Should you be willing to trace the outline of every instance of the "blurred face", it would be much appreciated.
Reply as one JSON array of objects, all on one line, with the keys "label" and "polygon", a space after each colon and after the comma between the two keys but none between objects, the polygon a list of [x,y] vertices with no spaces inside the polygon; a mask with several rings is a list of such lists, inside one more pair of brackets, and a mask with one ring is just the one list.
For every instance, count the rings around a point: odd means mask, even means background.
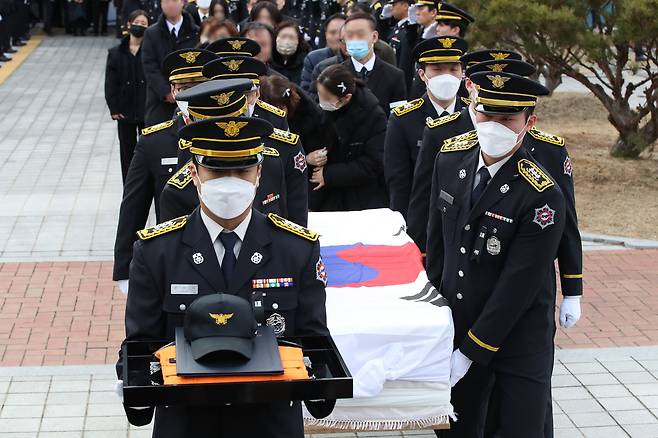
[{"label": "blurred face", "polygon": [[286,0],[276,0],[276,5],[278,9],[278,10],[282,10],[285,6],[286,2]]},{"label": "blurred face", "polygon": [[277,43],[284,42],[298,44],[298,36],[296,31],[291,27],[286,27],[281,29],[277,37]]},{"label": "blurred face", "polygon": [[247,0],[247,4],[246,4],[248,12],[250,12],[253,7],[257,2],[257,0]]},{"label": "blurred face", "polygon": [[214,7],[212,13],[213,16],[221,20],[227,19],[226,18],[226,16],[224,8],[220,3],[218,3],[214,5]]},{"label": "blurred face", "polygon": [[143,16],[144,15],[140,15],[136,17],[132,22],[128,23],[128,27],[129,27],[134,24],[135,25],[140,25],[146,27],[148,27],[148,21],[147,17]]},{"label": "blurred face", "polygon": [[192,87],[196,85],[201,82],[193,82],[189,83],[185,83],[171,84],[171,91],[174,98],[175,98],[177,94]]},{"label": "blurred face", "polygon": [[260,96],[260,93],[259,88],[254,89],[256,90],[252,90],[245,93],[245,96],[247,100],[248,105],[252,105],[251,106],[255,105],[258,100]]},{"label": "blurred face", "polygon": [[221,27],[218,29],[213,33],[209,35],[209,41],[215,41],[219,39],[230,37],[231,35],[226,27]]},{"label": "blurred face", "polygon": [[338,50],[340,47],[340,31],[345,21],[341,19],[335,19],[328,23],[325,33],[326,42],[326,46],[333,50]]},{"label": "blurred face", "polygon": [[392,6],[392,15],[394,19],[399,20],[408,16],[408,7],[409,7],[408,3],[401,1],[397,1],[399,2],[395,2]]},{"label": "blurred face", "polygon": [[161,0],[161,5],[162,11],[166,18],[171,21],[177,21],[181,17],[183,6],[184,5],[182,0]]},{"label": "blurred face", "polygon": [[264,29],[255,29],[257,30],[252,30],[247,33],[246,37],[253,40],[258,43],[261,49],[260,53],[254,57],[266,63],[270,62],[272,44],[271,37],[270,33]]},{"label": "blurred face", "polygon": [[[370,22],[365,19],[358,19],[353,21],[347,22],[344,26],[346,47],[349,54],[355,59],[360,61],[369,59],[373,51],[373,47],[378,38],[378,34],[372,27]],[[358,53],[355,52],[356,46],[358,46]]]},{"label": "blurred face", "polygon": [[426,27],[433,23],[438,12],[434,9],[430,9],[430,7],[426,5],[419,5],[416,9],[416,19],[417,23],[424,27]]},{"label": "blurred face", "polygon": [[209,169],[202,166],[196,166],[190,162],[190,169],[193,176],[193,181],[196,187],[200,188],[201,183],[206,181],[223,177],[236,177],[250,182],[255,185],[257,183],[261,170],[262,165],[254,166],[245,169],[215,170]]},{"label": "blurred face", "polygon": [[320,102],[328,103],[338,108],[339,108],[345,105],[351,100],[352,94],[349,93],[342,97],[340,97],[335,94],[322,84],[318,82],[317,86],[318,96]]},{"label": "blurred face", "polygon": [[254,21],[263,23],[268,25],[275,28],[275,24],[268,10],[266,9],[262,9]]},{"label": "blurred face", "polygon": [[510,115],[493,115],[477,112],[476,115],[476,119],[477,123],[492,122],[496,122],[503,125],[514,132],[519,133],[524,130],[527,123],[528,129],[530,129],[535,125],[537,118],[533,113],[526,122],[526,113],[522,112]]},{"label": "blurred face", "polygon": [[462,78],[462,68],[461,63],[444,63],[440,64],[430,64],[426,65],[424,70],[419,68],[418,72],[420,77],[425,82],[433,77],[438,76],[444,74],[449,74],[461,80]]},{"label": "blurred face", "polygon": [[437,35],[440,36],[454,36],[459,37],[460,35],[460,28],[457,26],[452,26],[443,22],[438,22],[436,29]]}]

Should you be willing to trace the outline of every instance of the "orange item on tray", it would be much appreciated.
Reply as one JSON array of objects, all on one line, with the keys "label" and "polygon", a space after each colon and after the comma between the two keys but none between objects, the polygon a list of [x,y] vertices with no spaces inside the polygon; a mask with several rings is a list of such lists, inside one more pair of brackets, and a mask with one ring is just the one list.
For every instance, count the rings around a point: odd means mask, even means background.
[{"label": "orange item on tray", "polygon": [[282,375],[263,375],[209,376],[178,376],[176,373],[176,362],[170,360],[176,358],[176,352],[175,345],[171,345],[157,351],[155,354],[160,361],[163,378],[165,385],[181,384],[227,383],[246,382],[273,381],[298,380],[304,380],[309,379],[308,373],[304,364],[302,349],[294,347],[280,346],[278,347],[284,371]]}]

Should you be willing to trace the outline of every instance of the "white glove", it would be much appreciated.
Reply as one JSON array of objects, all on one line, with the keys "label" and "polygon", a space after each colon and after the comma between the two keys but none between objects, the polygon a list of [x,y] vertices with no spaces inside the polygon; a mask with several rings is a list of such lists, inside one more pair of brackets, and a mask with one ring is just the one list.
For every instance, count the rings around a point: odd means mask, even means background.
[{"label": "white glove", "polygon": [[123,404],[123,381],[121,380],[117,380],[115,383],[115,392],[118,397]]},{"label": "white glove", "polygon": [[382,9],[380,16],[382,19],[386,19],[392,17],[392,9],[393,5],[391,4],[386,4]]},{"label": "white glove", "polygon": [[129,286],[129,280],[127,279],[123,280],[118,280],[117,285],[119,286],[118,287],[123,294],[126,295],[128,294]]},{"label": "white glove", "polygon": [[409,6],[408,11],[408,20],[410,24],[417,24],[416,11],[416,4],[413,4]]},{"label": "white glove", "polygon": [[451,360],[450,383],[451,387],[454,387],[456,383],[464,377],[472,365],[473,361],[467,357],[457,349],[452,353]]},{"label": "white glove", "polygon": [[581,296],[565,296],[560,306],[560,318],[559,316],[560,326],[565,328],[569,328],[574,326],[577,323],[581,316],[581,307],[580,303],[581,299]]}]

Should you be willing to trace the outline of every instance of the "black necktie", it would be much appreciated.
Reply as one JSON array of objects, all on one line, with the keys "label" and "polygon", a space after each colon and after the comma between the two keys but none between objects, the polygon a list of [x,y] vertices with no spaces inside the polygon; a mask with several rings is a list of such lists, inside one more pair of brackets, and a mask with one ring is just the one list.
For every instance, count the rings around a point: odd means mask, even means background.
[{"label": "black necktie", "polygon": [[486,167],[482,167],[478,172],[477,175],[480,175],[480,179],[477,185],[473,190],[471,196],[471,207],[474,206],[482,195],[488,183],[491,179],[491,175]]},{"label": "black necktie", "polygon": [[202,21],[205,21],[207,18],[207,16],[205,15],[202,16]]},{"label": "black necktie", "polygon": [[363,78],[364,80],[368,78],[369,72],[365,66],[360,70],[359,74],[362,80]]},{"label": "black necktie", "polygon": [[237,234],[233,232],[221,232],[218,237],[224,247],[225,251],[221,266],[222,271],[227,284],[230,284],[231,278],[234,272],[236,264],[236,259],[234,251],[234,247],[238,239]]},{"label": "black necktie", "polygon": [[177,38],[176,32],[175,28],[172,27],[171,31],[171,35],[174,40],[178,39]]},{"label": "black necktie", "polygon": [[440,118],[450,115],[447,111],[444,110],[440,115],[439,118]]}]

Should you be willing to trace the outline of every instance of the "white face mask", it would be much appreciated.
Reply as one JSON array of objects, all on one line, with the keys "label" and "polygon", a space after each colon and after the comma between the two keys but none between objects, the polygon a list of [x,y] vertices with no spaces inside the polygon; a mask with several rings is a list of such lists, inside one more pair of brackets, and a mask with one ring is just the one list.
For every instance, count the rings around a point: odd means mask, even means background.
[{"label": "white face mask", "polygon": [[427,83],[427,87],[434,97],[440,100],[449,100],[455,97],[462,81],[451,74],[442,74],[430,78]]},{"label": "white face mask", "polygon": [[335,111],[339,109],[339,107],[334,103],[329,102],[320,100],[319,103],[320,108],[325,111],[331,112]]},{"label": "white face mask", "polygon": [[199,8],[203,9],[207,9],[210,7],[211,1],[212,0],[197,0],[196,3]]},{"label": "white face mask", "polygon": [[492,158],[498,158],[506,155],[518,144],[520,135],[526,127],[518,134],[505,126],[497,122],[489,121],[476,124],[476,128],[481,151]]},{"label": "white face mask", "polygon": [[235,177],[221,177],[202,182],[199,194],[199,198],[210,211],[221,219],[232,219],[239,216],[252,205],[256,192],[256,185],[248,181]]},{"label": "white face mask", "polygon": [[178,107],[181,112],[187,117],[189,117],[188,104],[188,102],[186,101],[176,101]]},{"label": "white face mask", "polygon": [[276,49],[278,53],[284,56],[289,56],[294,54],[297,50],[298,45],[295,41],[281,40],[277,40],[276,45]]}]

